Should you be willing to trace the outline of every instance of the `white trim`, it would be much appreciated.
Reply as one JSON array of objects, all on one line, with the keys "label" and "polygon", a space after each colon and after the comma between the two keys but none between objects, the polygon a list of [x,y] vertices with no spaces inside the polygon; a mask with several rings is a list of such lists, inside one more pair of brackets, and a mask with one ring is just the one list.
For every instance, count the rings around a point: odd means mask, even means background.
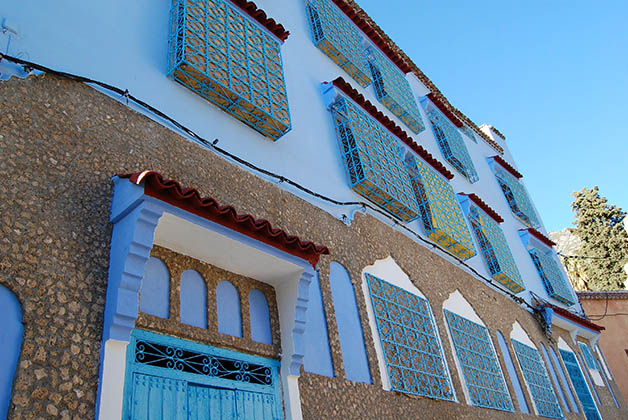
[{"label": "white trim", "polygon": [[595,349],[598,354],[599,359],[605,373],[608,379],[612,381],[614,380],[611,372],[606,362],[606,360],[603,354],[601,349],[598,344],[595,344]]},{"label": "white trim", "polygon": [[126,350],[129,342],[112,339],[108,339],[104,344],[101,391],[100,398],[98,418],[100,419],[113,420],[122,418],[126,364]]}]

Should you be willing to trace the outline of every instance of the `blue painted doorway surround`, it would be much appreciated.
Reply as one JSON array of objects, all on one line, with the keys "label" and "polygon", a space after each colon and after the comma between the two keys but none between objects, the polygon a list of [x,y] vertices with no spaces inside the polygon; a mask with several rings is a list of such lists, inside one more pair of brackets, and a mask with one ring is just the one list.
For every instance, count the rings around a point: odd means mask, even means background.
[{"label": "blue painted doorway surround", "polygon": [[263,358],[136,329],[132,331],[131,341],[127,349],[127,359],[123,416],[125,420],[170,419],[177,420],[228,420],[232,419],[279,420],[283,418],[278,370],[279,361]]}]

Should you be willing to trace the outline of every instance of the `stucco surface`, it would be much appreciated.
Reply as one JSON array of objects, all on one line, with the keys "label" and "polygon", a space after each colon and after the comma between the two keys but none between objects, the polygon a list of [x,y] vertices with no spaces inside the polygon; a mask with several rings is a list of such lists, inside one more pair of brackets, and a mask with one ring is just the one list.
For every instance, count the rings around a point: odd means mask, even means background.
[{"label": "stucco surface", "polygon": [[[536,343],[546,339],[532,316],[510,300],[398,232],[368,216],[358,214],[350,227],[310,204],[240,168],[88,86],[45,75],[0,83],[0,215],[2,234],[0,241],[0,282],[15,293],[23,306],[24,338],[8,419],[32,419],[47,418],[86,419],[94,417],[111,229],[108,218],[112,192],[111,175],[153,169],[181,182],[255,217],[264,218],[288,232],[328,246],[332,255],[323,257],[319,266],[335,373],[335,379],[303,373],[300,384],[304,418],[413,418],[419,414],[425,418],[532,418],[470,407],[463,403],[449,403],[400,395],[383,390],[359,281],[362,268],[391,255],[431,303],[441,335],[445,330],[441,303],[458,288],[490,330],[492,341],[496,342],[495,329],[507,336],[515,318]],[[329,263],[334,260],[346,267],[354,285],[374,385],[345,382],[342,360],[328,279]],[[444,347],[457,397],[464,399],[449,345]],[[604,406],[604,419],[628,418],[628,411],[618,412],[611,403]],[[156,320],[142,316],[139,321],[148,325]],[[569,414],[569,419],[582,416]]]}]

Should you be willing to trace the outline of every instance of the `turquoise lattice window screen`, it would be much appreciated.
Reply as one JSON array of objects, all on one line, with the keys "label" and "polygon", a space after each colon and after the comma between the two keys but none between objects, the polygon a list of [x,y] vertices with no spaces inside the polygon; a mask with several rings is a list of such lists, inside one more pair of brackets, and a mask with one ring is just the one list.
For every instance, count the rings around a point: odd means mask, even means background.
[{"label": "turquoise lattice window screen", "polygon": [[561,349],[558,350],[566,368],[577,396],[583,408],[584,413],[587,420],[602,420],[598,412],[584,377],[579,367],[579,365],[575,356],[572,352]]},{"label": "turquoise lattice window screen", "polygon": [[476,207],[472,207],[469,216],[475,236],[480,246],[484,260],[493,279],[512,291],[518,293],[526,289],[524,284],[504,235],[499,225],[482,210]]},{"label": "turquoise lattice window screen", "polygon": [[536,407],[537,412],[539,416],[560,419],[564,418],[561,408],[549,379],[547,370],[541,359],[540,354],[538,350],[516,340],[512,339],[513,348]]},{"label": "turquoise lattice window screen", "polygon": [[362,34],[358,27],[336,6],[328,0],[310,0],[305,4],[310,24],[314,44],[344,70],[363,87],[371,83],[370,72],[368,68],[366,57],[362,43]]},{"label": "turquoise lattice window screen", "polygon": [[540,224],[528,194],[524,187],[518,179],[511,174],[500,168],[495,169],[495,175],[498,182],[513,213],[517,217],[523,222],[529,226],[534,227],[539,227]]},{"label": "turquoise lattice window screen", "polygon": [[501,368],[497,359],[496,353],[490,338],[487,328],[445,309],[445,315],[457,357],[472,404],[477,406],[507,411],[514,411],[513,403],[507,389]]},{"label": "turquoise lattice window screen", "polygon": [[169,76],[178,82],[264,135],[275,140],[290,130],[291,124],[279,41],[246,16],[236,7],[222,0],[173,0],[171,10],[169,49]]},{"label": "turquoise lattice window screen", "polygon": [[549,255],[536,248],[531,248],[528,252],[531,257],[544,286],[549,296],[568,305],[572,305],[576,302],[570,287],[567,281],[564,277],[555,259]]},{"label": "turquoise lattice window screen", "polygon": [[464,176],[472,183],[476,182],[479,178],[467,149],[460,133],[454,125],[428,100],[426,100],[426,112],[431,123],[434,134],[437,140],[438,145],[445,159],[460,173]]},{"label": "turquoise lattice window screen", "polygon": [[456,199],[455,192],[447,180],[438,174],[433,169],[420,159],[416,159],[413,154],[407,154],[405,161],[419,206],[420,218],[427,235],[433,240],[463,259],[467,259],[476,254],[474,248],[470,233],[464,219],[462,211]]},{"label": "turquoise lattice window screen", "polygon": [[598,367],[594,356],[591,349],[590,348],[587,344],[583,343],[578,343],[581,350],[584,356],[584,361],[585,359],[586,364],[589,369],[598,370]]},{"label": "turquoise lattice window screen", "polygon": [[454,401],[453,391],[434,320],[428,301],[367,273],[366,276],[372,305],[387,367],[392,389],[401,392],[433,398]]},{"label": "turquoise lattice window screen", "polygon": [[425,129],[417,104],[408,81],[400,70],[386,57],[375,47],[369,47],[367,51],[369,56],[369,65],[371,72],[377,99],[398,117],[415,133],[419,133]]},{"label": "turquoise lattice window screen", "polygon": [[359,194],[372,201],[387,211],[405,221],[415,219],[418,215],[418,205],[415,198],[408,172],[404,164],[401,149],[393,135],[354,103],[346,98],[342,97],[333,104],[331,109],[337,133],[351,188]]}]

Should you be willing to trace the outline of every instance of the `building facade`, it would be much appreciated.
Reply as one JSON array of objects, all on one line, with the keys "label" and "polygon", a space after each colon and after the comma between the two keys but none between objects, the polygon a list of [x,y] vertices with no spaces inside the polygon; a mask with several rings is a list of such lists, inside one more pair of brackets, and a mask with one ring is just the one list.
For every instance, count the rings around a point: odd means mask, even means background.
[{"label": "building facade", "polygon": [[501,133],[490,125],[478,126],[456,109],[421,71],[352,0],[263,1],[195,0],[113,2],[100,4],[41,3],[35,8],[13,0],[3,6],[0,99],[0,206],[3,232],[0,248],[0,307],[5,321],[0,378],[0,413],[10,419],[62,418],[67,419],[248,419],[517,418],[622,419],[628,412],[614,377],[594,369],[603,359],[596,345],[603,328],[585,318]]}]

